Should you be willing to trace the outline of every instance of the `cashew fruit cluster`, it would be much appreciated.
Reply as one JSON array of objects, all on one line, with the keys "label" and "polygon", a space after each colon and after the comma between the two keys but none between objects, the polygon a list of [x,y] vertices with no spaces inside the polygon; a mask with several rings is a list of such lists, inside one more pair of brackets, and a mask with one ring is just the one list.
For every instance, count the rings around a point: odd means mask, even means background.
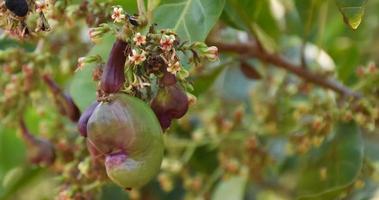
[{"label": "cashew fruit cluster", "polygon": [[121,40],[117,40],[113,46],[102,76],[100,87],[104,95],[89,107],[81,116],[78,123],[78,128],[82,136],[86,137],[87,141],[87,146],[93,158],[100,160],[104,163],[108,177],[117,184],[126,189],[137,188],[141,187],[150,181],[159,171],[163,157],[164,149],[161,127],[157,118],[148,104],[136,97],[120,92],[125,81],[124,68],[128,44]]}]

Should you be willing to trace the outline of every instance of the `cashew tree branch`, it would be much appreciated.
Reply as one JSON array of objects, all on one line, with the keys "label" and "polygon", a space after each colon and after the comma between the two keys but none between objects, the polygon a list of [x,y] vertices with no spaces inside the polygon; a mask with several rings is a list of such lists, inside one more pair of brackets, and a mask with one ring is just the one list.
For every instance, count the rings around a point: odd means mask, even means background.
[{"label": "cashew tree branch", "polygon": [[220,41],[212,40],[208,40],[206,44],[217,46],[220,52],[228,52],[240,54],[240,55],[258,59],[264,62],[271,64],[276,67],[284,69],[294,74],[307,81],[320,86],[334,91],[342,96],[357,99],[361,98],[361,95],[358,93],[353,91],[339,82],[333,79],[323,77],[317,74],[311,72],[301,65],[296,65],[290,62],[280,55],[275,53],[268,53],[253,42],[243,43],[225,43]]}]

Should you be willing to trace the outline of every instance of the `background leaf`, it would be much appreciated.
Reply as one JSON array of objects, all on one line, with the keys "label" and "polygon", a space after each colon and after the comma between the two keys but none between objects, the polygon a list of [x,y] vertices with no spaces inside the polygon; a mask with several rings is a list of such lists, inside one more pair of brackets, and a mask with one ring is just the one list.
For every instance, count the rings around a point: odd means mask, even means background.
[{"label": "background leaf", "polygon": [[361,24],[362,18],[364,14],[364,9],[365,5],[367,2],[367,0],[337,0],[337,5],[340,11],[343,16],[345,23],[350,26],[349,27],[353,29],[357,29],[360,24]]},{"label": "background leaf", "polygon": [[212,200],[243,200],[244,198],[245,189],[247,181],[247,178],[242,176],[236,176],[223,180],[217,185],[214,193],[212,197]]},{"label": "background leaf", "polygon": [[[345,187],[352,183],[357,177],[362,167],[363,157],[363,143],[359,129],[355,124],[338,124],[335,129],[335,137],[328,141],[318,149],[312,151],[306,160],[306,165],[300,175],[300,179],[298,183],[298,193],[299,197],[305,197],[327,195],[331,192]],[[325,200],[331,198],[324,198]]]}]

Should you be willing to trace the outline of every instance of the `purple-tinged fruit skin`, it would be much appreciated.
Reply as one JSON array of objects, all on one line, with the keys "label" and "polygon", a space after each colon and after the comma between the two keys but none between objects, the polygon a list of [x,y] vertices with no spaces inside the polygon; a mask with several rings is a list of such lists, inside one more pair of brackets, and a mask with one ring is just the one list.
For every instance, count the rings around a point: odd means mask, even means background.
[{"label": "purple-tinged fruit skin", "polygon": [[160,84],[163,86],[169,86],[173,85],[177,83],[175,75],[172,74],[168,72],[165,72],[165,73],[161,80],[160,79]]},{"label": "purple-tinged fruit skin", "polygon": [[151,107],[158,118],[160,122],[162,129],[166,129],[170,126],[172,118],[178,119],[185,115],[188,110],[189,104],[188,98],[185,92],[176,84],[175,85],[171,85],[163,87],[160,87],[156,96],[151,103]]},{"label": "purple-tinged fruit skin", "polygon": [[28,11],[28,5],[26,1],[27,0],[5,0],[5,4],[6,8],[10,10],[11,12],[20,17],[25,17],[27,15]]},{"label": "purple-tinged fruit skin", "polygon": [[124,68],[125,63],[126,59],[126,51],[128,48],[128,43],[125,42],[119,39],[117,39],[113,45],[112,49],[110,53],[108,61],[103,71],[102,77],[101,80],[101,88],[104,92],[109,94],[113,93],[117,93],[122,88],[125,81]]},{"label": "purple-tinged fruit skin", "polygon": [[121,153],[114,153],[107,156],[106,155],[105,164],[106,166],[111,167],[109,168],[115,167],[122,164],[123,163],[127,160],[127,155],[125,153],[119,152]]},{"label": "purple-tinged fruit skin", "polygon": [[21,119],[19,123],[21,131],[21,135],[23,139],[26,143],[28,147],[28,151],[27,152],[29,161],[34,164],[43,165],[50,165],[54,162],[55,158],[55,151],[53,145],[47,140],[40,138],[38,138],[32,135],[27,128],[25,122]]},{"label": "purple-tinged fruit skin", "polygon": [[80,133],[83,137],[87,137],[87,125],[88,121],[92,114],[95,109],[99,103],[99,102],[96,101],[90,105],[82,114],[79,119],[77,126],[78,129]]},{"label": "purple-tinged fruit skin", "polygon": [[146,103],[139,99],[125,94],[118,93],[111,96],[109,102],[101,102],[95,109],[87,123],[87,139],[97,151],[107,156],[104,162],[108,176],[112,181],[124,188],[137,188],[141,187],[151,180],[159,172],[164,150],[162,132],[158,120],[152,111]]}]

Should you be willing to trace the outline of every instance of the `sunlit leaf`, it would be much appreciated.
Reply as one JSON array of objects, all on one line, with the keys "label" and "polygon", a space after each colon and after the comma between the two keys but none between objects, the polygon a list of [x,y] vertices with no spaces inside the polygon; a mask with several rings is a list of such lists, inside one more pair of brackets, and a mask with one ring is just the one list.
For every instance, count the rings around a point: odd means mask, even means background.
[{"label": "sunlit leaf", "polygon": [[217,21],[220,16],[224,6],[226,0],[162,0],[161,5],[155,10],[154,15],[154,22],[158,24],[158,27],[172,29],[178,33],[180,37],[184,40],[195,41],[203,41],[206,37],[211,29]]},{"label": "sunlit leaf", "polygon": [[367,2],[367,0],[336,0],[337,4],[338,7],[343,16],[345,23],[350,26],[349,27],[356,30],[361,23],[364,13],[365,6]]}]

